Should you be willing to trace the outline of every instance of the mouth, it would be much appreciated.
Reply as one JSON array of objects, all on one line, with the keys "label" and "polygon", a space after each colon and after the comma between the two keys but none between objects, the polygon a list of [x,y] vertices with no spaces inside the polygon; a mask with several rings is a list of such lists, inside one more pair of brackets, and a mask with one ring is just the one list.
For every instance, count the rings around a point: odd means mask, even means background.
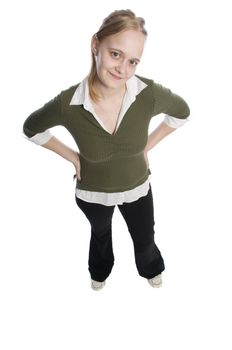
[{"label": "mouth", "polygon": [[109,74],[116,80],[121,80],[123,78],[116,76],[118,75],[115,75],[112,73]]}]

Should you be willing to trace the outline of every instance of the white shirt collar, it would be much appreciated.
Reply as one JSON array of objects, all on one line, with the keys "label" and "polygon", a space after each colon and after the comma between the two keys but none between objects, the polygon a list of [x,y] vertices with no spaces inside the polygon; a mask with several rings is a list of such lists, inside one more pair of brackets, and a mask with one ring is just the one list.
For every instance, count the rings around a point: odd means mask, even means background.
[{"label": "white shirt collar", "polygon": [[[79,105],[83,104],[85,109],[89,110],[89,108],[91,105],[89,96],[88,77],[87,75],[79,85],[75,91],[70,102],[70,105]],[[129,79],[126,82],[126,88],[127,86],[126,92],[127,98],[130,102],[131,103],[135,101],[136,97],[147,85],[134,75]]]},{"label": "white shirt collar", "polygon": [[[135,76],[134,76],[127,80],[126,85],[126,92],[124,96],[116,127],[116,131],[117,130],[125,114],[135,100],[137,95],[148,85]],[[88,77],[86,77],[80,84],[75,91],[70,103],[70,105],[83,105],[86,110],[92,113],[92,114],[101,126],[108,132],[109,132],[102,121],[96,113],[91,102],[89,94]]]}]

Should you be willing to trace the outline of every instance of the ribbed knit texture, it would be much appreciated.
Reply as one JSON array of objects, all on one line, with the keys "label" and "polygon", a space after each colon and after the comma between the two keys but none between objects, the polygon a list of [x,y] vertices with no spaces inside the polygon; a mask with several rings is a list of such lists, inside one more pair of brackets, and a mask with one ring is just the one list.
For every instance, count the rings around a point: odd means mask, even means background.
[{"label": "ribbed knit texture", "polygon": [[102,128],[102,127],[89,111],[85,110],[82,105],[69,105],[72,97],[79,84],[72,86],[66,90],[60,91],[62,92],[42,107],[31,114],[26,120],[23,126],[23,129],[26,136],[31,137],[48,129],[55,126],[60,125],[64,126],[72,135],[79,149],[81,166],[81,181],[77,180],[76,187],[85,190],[111,193],[124,191],[132,189],[145,182],[151,172],[147,167],[144,156],[144,149],[147,143],[149,123],[152,117],[161,113],[164,113],[174,117],[183,119],[188,117],[190,113],[187,103],[180,97],[161,85],[156,83],[152,80],[136,76],[148,85],[137,95],[135,100],[127,111],[115,134],[112,135]]}]

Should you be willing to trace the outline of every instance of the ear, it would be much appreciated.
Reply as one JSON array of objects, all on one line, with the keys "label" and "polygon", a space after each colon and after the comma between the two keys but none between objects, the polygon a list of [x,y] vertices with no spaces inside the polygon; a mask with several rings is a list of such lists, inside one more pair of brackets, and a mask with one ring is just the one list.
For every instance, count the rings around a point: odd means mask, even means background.
[{"label": "ear", "polygon": [[92,37],[91,44],[91,49],[94,55],[97,56],[98,52],[99,42],[96,34],[95,33]]}]

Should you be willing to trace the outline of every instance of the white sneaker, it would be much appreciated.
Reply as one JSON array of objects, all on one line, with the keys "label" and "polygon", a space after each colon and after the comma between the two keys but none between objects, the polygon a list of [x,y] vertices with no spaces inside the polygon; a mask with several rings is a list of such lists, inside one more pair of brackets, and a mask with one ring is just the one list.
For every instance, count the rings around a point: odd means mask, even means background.
[{"label": "white sneaker", "polygon": [[101,282],[97,281],[91,279],[91,285],[92,289],[97,291],[102,289],[105,285],[106,281]]},{"label": "white sneaker", "polygon": [[148,279],[149,284],[154,288],[158,288],[161,287],[162,283],[162,275],[160,274],[151,279]]}]

